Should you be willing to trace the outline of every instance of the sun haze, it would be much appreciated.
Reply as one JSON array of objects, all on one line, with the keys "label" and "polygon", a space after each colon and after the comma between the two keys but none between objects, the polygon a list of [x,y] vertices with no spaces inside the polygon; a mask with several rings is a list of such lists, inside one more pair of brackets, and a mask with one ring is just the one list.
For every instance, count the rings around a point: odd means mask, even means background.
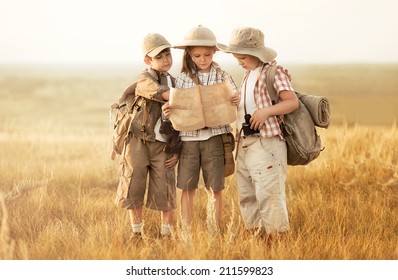
[{"label": "sun haze", "polygon": [[278,51],[278,61],[289,63],[389,63],[398,62],[398,37],[390,34],[391,29],[398,25],[398,18],[393,14],[397,5],[393,0],[368,1],[352,0],[328,0],[278,1],[251,0],[240,2],[203,0],[187,5],[185,0],[159,1],[152,1],[150,7],[146,1],[111,0],[61,0],[57,1],[45,0],[15,0],[0,2],[0,64],[21,63],[47,64],[68,63],[104,63],[115,64],[141,60],[140,42],[147,33],[154,32],[160,33],[167,37],[172,44],[182,40],[187,28],[200,24],[207,26],[213,30],[220,42],[228,44],[229,36],[234,28],[240,26],[254,26],[264,31],[267,45]]}]

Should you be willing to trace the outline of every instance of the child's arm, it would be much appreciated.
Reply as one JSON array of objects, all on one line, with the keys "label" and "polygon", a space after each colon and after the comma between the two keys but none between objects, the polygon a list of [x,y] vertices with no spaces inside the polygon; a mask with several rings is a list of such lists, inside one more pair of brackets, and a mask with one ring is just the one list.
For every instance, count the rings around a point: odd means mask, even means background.
[{"label": "child's arm", "polygon": [[161,98],[162,96],[163,100],[168,101],[169,99],[170,94],[170,90],[166,90],[168,91],[165,91],[161,93]]},{"label": "child's arm", "polygon": [[174,129],[171,122],[169,121],[163,121],[160,128],[160,132],[165,135],[166,135],[167,139],[166,146],[164,151],[167,153],[173,155],[169,159],[165,161],[165,164],[166,168],[172,168],[177,164],[181,150],[182,146],[182,142],[180,136],[179,137],[179,132]]},{"label": "child's arm", "polygon": [[164,102],[168,100],[169,93],[169,87],[167,86],[161,85],[153,79],[145,75],[141,75],[137,83],[136,92],[136,96],[141,96],[147,99],[156,101],[164,103]]},{"label": "child's arm", "polygon": [[272,106],[271,106],[256,110],[250,120],[251,124],[251,128],[256,129],[260,129],[264,124],[267,119],[271,116],[277,116],[287,114],[295,110],[299,107],[298,99],[290,82],[291,78],[290,74],[286,70],[279,66],[276,70],[274,80],[274,87],[277,92],[279,92],[279,97],[280,101]]},{"label": "child's arm", "polygon": [[267,119],[271,116],[275,116],[287,114],[297,109],[299,105],[297,96],[296,96],[295,92],[291,91],[281,91],[279,94],[281,101],[274,105],[256,110],[253,114],[250,120],[251,126],[249,126],[253,129],[260,129],[264,124]]}]

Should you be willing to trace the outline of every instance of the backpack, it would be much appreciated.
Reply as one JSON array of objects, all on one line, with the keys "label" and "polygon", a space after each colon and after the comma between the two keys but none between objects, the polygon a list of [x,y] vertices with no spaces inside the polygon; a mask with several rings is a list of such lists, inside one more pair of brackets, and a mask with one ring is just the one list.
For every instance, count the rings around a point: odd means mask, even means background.
[{"label": "backpack", "polygon": [[[147,104],[146,98],[136,94],[137,85],[138,81],[136,81],[126,88],[118,101],[111,106],[111,110],[117,109],[113,122],[113,128],[112,143],[113,147],[111,155],[111,160],[115,159],[116,154],[122,155],[125,149],[125,145],[129,142],[130,132],[132,132],[132,128],[131,124],[134,120],[141,124],[144,128],[148,121]],[[167,145],[165,149],[166,153],[179,153],[180,142],[177,138],[178,134],[171,125],[161,119],[162,123],[160,128],[162,133],[167,135]],[[143,75],[158,84],[161,79],[157,71],[157,78],[153,76],[148,72],[144,72]],[[174,81],[171,82],[174,86]]]},{"label": "backpack", "polygon": [[111,106],[111,110],[117,110],[113,122],[113,128],[112,141],[113,149],[112,153],[111,158],[114,159],[116,154],[122,154],[128,133],[129,126],[132,118],[131,114],[131,109],[136,101],[135,90],[138,82],[135,82],[126,88],[121,96],[118,101]]},{"label": "backpack", "polygon": [[[316,130],[316,126],[320,127],[327,128],[329,124],[329,101],[324,97],[302,94],[298,92],[295,92],[298,98],[299,106],[296,110],[288,114],[284,115],[281,124],[281,129],[287,145],[287,161],[288,165],[306,165],[318,157],[320,153],[324,148],[321,143],[321,139]],[[268,73],[266,75],[266,85],[273,104],[277,103],[279,98],[273,86],[275,74],[278,65],[275,64],[268,69]]]}]

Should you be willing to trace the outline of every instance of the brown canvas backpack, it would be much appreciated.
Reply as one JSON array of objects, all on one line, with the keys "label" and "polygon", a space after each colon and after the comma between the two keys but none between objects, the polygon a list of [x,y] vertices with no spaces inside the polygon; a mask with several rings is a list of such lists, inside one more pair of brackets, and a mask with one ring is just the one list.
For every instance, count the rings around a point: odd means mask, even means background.
[{"label": "brown canvas backpack", "polygon": [[130,124],[132,118],[131,114],[131,109],[133,105],[136,100],[135,91],[137,82],[135,82],[125,89],[122,95],[116,103],[111,106],[111,113],[114,109],[116,112],[113,121],[113,128],[112,141],[113,149],[111,157],[113,160],[116,154],[122,154],[124,148],[127,135]]},{"label": "brown canvas backpack", "polygon": [[[316,126],[320,127],[327,128],[329,124],[329,105],[328,100],[324,97],[310,95],[306,95],[296,92],[299,102],[299,108],[292,112],[283,116],[283,120],[281,123],[281,127],[287,146],[287,161],[288,165],[306,165],[318,157],[320,153],[324,148],[321,143],[321,139],[317,132]],[[275,74],[278,65],[273,65],[267,70],[266,81],[267,89],[273,103],[277,103],[279,98],[273,86]]]}]

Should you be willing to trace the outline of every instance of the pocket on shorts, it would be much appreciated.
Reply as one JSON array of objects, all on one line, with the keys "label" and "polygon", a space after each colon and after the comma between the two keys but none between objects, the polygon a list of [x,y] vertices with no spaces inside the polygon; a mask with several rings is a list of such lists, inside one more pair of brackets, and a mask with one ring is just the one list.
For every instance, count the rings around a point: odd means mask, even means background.
[{"label": "pocket on shorts", "polygon": [[126,207],[125,203],[128,196],[129,189],[132,178],[133,173],[133,169],[128,166],[127,164],[123,164],[121,167],[120,174],[119,184],[118,184],[116,197],[115,202],[115,204],[122,207]]},{"label": "pocket on shorts", "polygon": [[222,149],[220,150],[216,150],[211,152],[212,158],[212,159],[214,166],[218,166],[222,165],[223,167],[224,163],[224,150]]},{"label": "pocket on shorts", "polygon": [[272,160],[272,163],[275,164],[282,166],[286,160],[286,146],[285,142],[276,137],[268,139],[261,139],[260,143],[264,151],[270,156],[270,160]]},{"label": "pocket on shorts", "polygon": [[175,173],[168,170],[165,174],[164,178],[162,178],[160,187],[155,193],[152,188],[148,193],[147,204],[148,208],[160,211],[169,211],[175,209],[175,196],[176,192],[175,185]]},{"label": "pocket on shorts", "polygon": [[167,170],[166,173],[166,177],[168,188],[174,188],[175,186],[175,182],[176,178],[174,169],[170,170]]},{"label": "pocket on shorts", "polygon": [[176,178],[175,174],[174,169],[166,172],[167,184],[167,195],[168,207],[169,205],[170,209],[174,209],[176,205],[175,206],[176,194]]}]

